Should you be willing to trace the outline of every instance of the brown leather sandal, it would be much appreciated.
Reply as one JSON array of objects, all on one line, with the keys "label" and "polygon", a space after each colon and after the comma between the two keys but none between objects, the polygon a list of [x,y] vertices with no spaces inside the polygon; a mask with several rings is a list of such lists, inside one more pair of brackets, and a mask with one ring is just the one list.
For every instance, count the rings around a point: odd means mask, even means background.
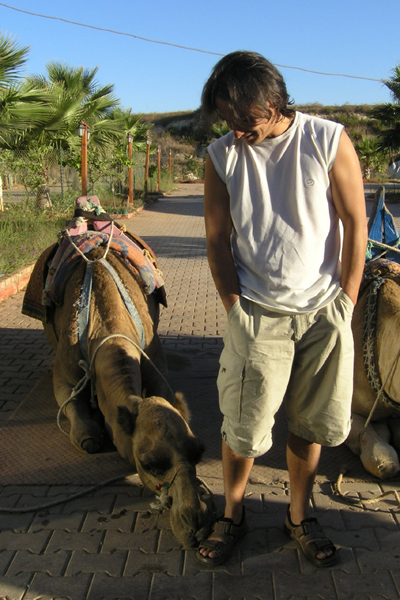
[{"label": "brown leather sandal", "polygon": [[[221,518],[216,521],[212,529],[210,536],[200,544],[195,556],[198,561],[208,566],[214,566],[224,563],[231,555],[235,544],[247,531],[247,525],[245,519],[245,512],[243,507],[242,519],[238,525],[235,525],[232,519],[226,518]],[[201,554],[200,549],[206,549],[211,552],[216,552],[218,555],[212,558]]]},{"label": "brown leather sandal", "polygon": [[[313,518],[304,519],[299,525],[294,525],[290,519],[290,508],[289,506],[284,527],[284,531],[295,541],[307,560],[316,567],[320,568],[334,565],[338,563],[339,559],[336,547],[326,536],[317,520]],[[317,558],[318,553],[325,553],[331,551],[330,555],[323,558]]]}]

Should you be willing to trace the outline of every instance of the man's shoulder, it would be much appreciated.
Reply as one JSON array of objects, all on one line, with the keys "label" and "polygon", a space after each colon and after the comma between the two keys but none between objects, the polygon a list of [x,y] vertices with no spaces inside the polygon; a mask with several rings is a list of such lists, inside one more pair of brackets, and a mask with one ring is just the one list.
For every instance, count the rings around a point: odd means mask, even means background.
[{"label": "man's shoulder", "polygon": [[302,124],[303,128],[308,127],[316,131],[324,130],[333,131],[339,128],[344,128],[341,124],[315,115],[311,115],[307,114],[297,111],[298,118],[299,124]]},{"label": "man's shoulder", "polygon": [[212,149],[210,150],[217,152],[222,151],[220,150],[229,148],[234,145],[235,141],[233,131],[231,131],[219,138],[210,143],[209,147],[208,145],[208,150]]}]

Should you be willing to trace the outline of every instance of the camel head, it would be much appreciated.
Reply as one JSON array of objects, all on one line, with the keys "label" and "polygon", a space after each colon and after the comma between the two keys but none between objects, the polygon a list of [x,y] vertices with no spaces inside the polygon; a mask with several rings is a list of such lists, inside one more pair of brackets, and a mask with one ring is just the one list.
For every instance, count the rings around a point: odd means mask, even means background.
[{"label": "camel head", "polygon": [[175,536],[184,547],[194,547],[210,533],[212,524],[215,519],[213,499],[208,495],[203,494],[196,477],[196,465],[200,460],[205,447],[191,431],[187,421],[189,415],[187,407],[182,395],[175,394],[175,407],[160,397],[141,398],[134,396],[129,397],[130,405],[118,406],[118,423],[123,432],[131,438],[133,460],[142,483],[162,497],[167,498],[171,510],[170,515],[171,526]]}]

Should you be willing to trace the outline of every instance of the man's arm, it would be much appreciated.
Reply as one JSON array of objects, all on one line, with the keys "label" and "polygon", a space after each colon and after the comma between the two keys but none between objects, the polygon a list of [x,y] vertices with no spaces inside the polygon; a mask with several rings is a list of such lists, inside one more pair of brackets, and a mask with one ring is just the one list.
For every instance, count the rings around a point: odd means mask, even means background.
[{"label": "man's arm", "polygon": [[217,173],[209,155],[206,162],[204,198],[204,207],[207,243],[207,253],[210,269],[218,292],[226,310],[228,312],[240,295],[240,288],[231,250],[230,239],[232,224],[230,212],[230,199],[226,186]]},{"label": "man's arm", "polygon": [[342,256],[342,267],[341,286],[354,303],[356,303],[365,262],[365,254],[368,235],[367,228],[367,221],[362,176],[357,155],[351,142],[346,133],[342,131],[336,158],[332,169],[329,174],[332,192],[333,201],[344,228],[344,234]]}]

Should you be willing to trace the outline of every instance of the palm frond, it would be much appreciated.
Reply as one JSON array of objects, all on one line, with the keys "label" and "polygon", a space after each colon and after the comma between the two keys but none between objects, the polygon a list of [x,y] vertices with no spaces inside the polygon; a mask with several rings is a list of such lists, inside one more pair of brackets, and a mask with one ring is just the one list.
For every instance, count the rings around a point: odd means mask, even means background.
[{"label": "palm frond", "polygon": [[7,84],[13,83],[19,78],[19,71],[24,64],[26,64],[29,47],[19,47],[16,41],[11,36],[1,35],[0,33],[0,87],[1,87]]}]

